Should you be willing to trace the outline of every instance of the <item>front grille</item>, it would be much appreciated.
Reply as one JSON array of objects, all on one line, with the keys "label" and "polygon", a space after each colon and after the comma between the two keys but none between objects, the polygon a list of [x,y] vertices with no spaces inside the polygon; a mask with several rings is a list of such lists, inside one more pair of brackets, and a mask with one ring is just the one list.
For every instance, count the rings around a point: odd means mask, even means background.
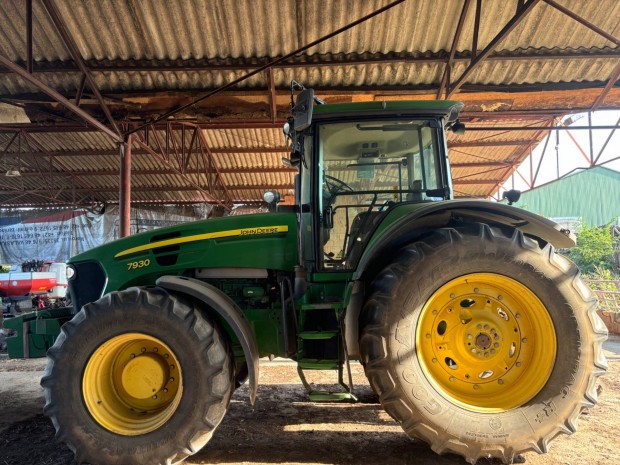
[{"label": "front grille", "polygon": [[68,289],[75,312],[79,311],[85,304],[99,299],[103,292],[106,281],[106,275],[101,265],[95,261],[90,261],[71,264],[75,269],[75,276],[68,282]]}]

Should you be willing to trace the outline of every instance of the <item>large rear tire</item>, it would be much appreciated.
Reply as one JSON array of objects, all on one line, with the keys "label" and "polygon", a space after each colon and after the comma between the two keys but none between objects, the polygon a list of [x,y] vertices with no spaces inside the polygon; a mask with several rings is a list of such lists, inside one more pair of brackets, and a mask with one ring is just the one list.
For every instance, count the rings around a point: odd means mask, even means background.
[{"label": "large rear tire", "polygon": [[63,326],[61,334],[49,352],[45,376],[42,380],[46,402],[44,411],[54,424],[57,438],[65,443],[74,451],[77,461],[104,465],[174,464],[182,461],[205,445],[226,412],[233,389],[233,367],[228,345],[217,327],[203,315],[193,303],[168,293],[160,288],[133,288],[120,292],[114,292],[93,303],[88,304],[69,322]]},{"label": "large rear tire", "polygon": [[473,464],[480,457],[494,457],[511,464],[516,455],[528,451],[547,452],[548,442],[561,433],[570,434],[576,430],[576,420],[583,409],[594,405],[597,401],[596,380],[608,368],[601,348],[608,332],[596,312],[597,300],[580,279],[578,268],[547,244],[542,249],[536,241],[515,230],[506,231],[483,225],[472,225],[455,229],[443,229],[401,251],[396,262],[384,269],[372,283],[372,291],[362,311],[360,349],[367,376],[387,412],[400,423],[409,436],[425,440],[436,453],[457,453]]}]

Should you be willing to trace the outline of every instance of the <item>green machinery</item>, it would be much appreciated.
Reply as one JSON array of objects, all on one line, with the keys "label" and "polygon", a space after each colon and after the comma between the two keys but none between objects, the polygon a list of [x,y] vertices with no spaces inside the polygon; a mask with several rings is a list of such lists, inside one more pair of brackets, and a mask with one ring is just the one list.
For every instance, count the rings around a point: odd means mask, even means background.
[{"label": "green machinery", "polygon": [[[601,347],[607,331],[595,312],[596,300],[580,280],[577,268],[553,249],[574,246],[574,237],[551,221],[511,206],[478,200],[454,200],[445,133],[464,129],[457,119],[462,104],[449,101],[378,102],[324,105],[307,88],[299,92],[283,132],[292,151],[286,163],[297,168],[294,206],[279,205],[278,192],[265,193],[273,209],[269,213],[212,219],[144,233],[106,244],[70,259],[69,290],[77,313],[64,327],[48,354],[48,366],[42,382],[46,395],[45,413],[52,418],[59,438],[75,451],[78,460],[96,464],[178,463],[205,445],[224,416],[234,389],[248,381],[250,404],[256,401],[260,357],[275,356],[294,359],[312,401],[356,401],[348,365],[354,360],[362,362],[370,384],[388,413],[413,437],[427,441],[436,453],[457,453],[473,464],[479,457],[495,457],[507,463],[524,451],[546,452],[549,441],[560,433],[572,433],[581,410],[596,403],[596,379],[607,370]],[[312,369],[334,372],[334,389],[318,391],[305,377]]]}]

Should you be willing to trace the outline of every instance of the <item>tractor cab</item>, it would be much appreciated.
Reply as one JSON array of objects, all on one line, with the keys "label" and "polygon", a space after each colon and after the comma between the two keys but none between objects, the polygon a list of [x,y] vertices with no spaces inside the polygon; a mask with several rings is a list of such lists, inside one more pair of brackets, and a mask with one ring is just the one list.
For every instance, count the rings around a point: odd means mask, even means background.
[{"label": "tractor cab", "polygon": [[[292,149],[291,158],[285,161],[299,168],[297,200],[301,214],[300,230],[303,235],[312,230],[315,253],[312,257],[307,249],[299,254],[319,271],[353,270],[374,231],[392,209],[403,204],[424,203],[452,199],[452,189],[444,130],[454,124],[462,103],[446,101],[388,102],[374,102],[330,105],[314,105],[315,99],[312,89],[304,89],[298,96],[284,130]],[[310,245],[307,238],[302,244]]]}]

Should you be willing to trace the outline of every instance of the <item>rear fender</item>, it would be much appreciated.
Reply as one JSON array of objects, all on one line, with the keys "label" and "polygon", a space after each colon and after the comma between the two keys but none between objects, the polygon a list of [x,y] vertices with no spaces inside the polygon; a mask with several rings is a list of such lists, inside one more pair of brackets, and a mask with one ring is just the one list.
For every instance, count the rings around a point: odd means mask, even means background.
[{"label": "rear fender", "polygon": [[[575,236],[567,230],[561,228],[557,223],[528,211],[503,204],[479,200],[453,200],[441,202],[434,202],[415,210],[392,223],[384,230],[380,225],[376,232],[380,237],[373,237],[361,258],[353,279],[359,279],[380,262],[380,257],[389,257],[392,250],[397,249],[415,240],[421,235],[438,228],[474,222],[507,226],[551,244],[557,248],[569,248],[574,246],[576,242]],[[399,210],[397,206],[395,213]]]},{"label": "rear fender", "polygon": [[242,347],[248,370],[250,403],[254,405],[258,388],[259,356],[258,346],[252,328],[241,310],[232,299],[219,289],[205,282],[195,279],[176,276],[162,276],[156,281],[156,285],[174,293],[185,294],[204,303],[229,325]]}]

